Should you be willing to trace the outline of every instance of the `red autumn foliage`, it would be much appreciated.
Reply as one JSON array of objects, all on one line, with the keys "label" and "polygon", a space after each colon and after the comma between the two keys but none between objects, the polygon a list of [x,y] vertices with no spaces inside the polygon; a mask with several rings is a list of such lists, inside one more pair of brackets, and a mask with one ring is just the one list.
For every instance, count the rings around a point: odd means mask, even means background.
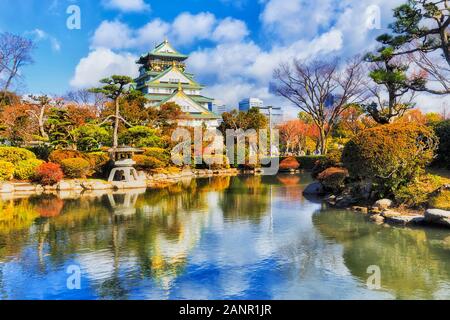
[{"label": "red autumn foliage", "polygon": [[53,185],[57,183],[62,180],[64,176],[61,168],[59,164],[48,162],[50,163],[44,163],[39,166],[36,170],[36,181],[43,185]]},{"label": "red autumn foliage", "polygon": [[64,201],[59,198],[55,197],[51,197],[53,198],[46,198],[41,201],[36,207],[36,211],[38,212],[41,217],[47,218],[59,216],[64,206]]},{"label": "red autumn foliage", "polygon": [[306,145],[306,138],[310,138],[314,141],[317,141],[319,134],[318,128],[315,124],[311,123],[306,123],[305,121],[299,119],[291,120],[279,125],[278,128],[280,132],[280,139],[287,154],[292,152],[297,153],[301,151],[305,151]]},{"label": "red autumn foliage", "polygon": [[297,161],[295,157],[287,157],[280,162],[279,169],[282,170],[291,170],[291,169],[295,170],[299,168],[300,167],[300,163]]}]

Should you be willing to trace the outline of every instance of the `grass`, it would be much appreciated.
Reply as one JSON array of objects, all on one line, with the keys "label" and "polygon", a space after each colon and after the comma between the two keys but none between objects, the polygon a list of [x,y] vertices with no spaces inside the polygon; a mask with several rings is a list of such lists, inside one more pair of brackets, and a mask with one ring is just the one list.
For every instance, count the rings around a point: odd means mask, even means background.
[{"label": "grass", "polygon": [[433,197],[432,197],[429,202],[430,207],[445,210],[450,210],[450,190],[446,190],[442,192],[437,196]]}]

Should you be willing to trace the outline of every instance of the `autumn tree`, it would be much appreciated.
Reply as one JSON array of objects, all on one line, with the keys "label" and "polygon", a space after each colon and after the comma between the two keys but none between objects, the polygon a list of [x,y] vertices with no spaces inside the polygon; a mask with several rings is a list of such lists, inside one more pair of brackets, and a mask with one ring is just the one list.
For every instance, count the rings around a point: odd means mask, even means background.
[{"label": "autumn tree", "polygon": [[79,105],[70,103],[65,105],[64,108],[66,111],[68,116],[74,124],[77,127],[81,126],[87,123],[91,123],[97,121],[98,117],[97,118],[95,107],[91,105]]},{"label": "autumn tree", "polygon": [[157,128],[165,134],[170,134],[170,131],[177,126],[177,119],[179,119],[182,114],[181,107],[173,102],[169,102],[163,104],[157,108],[155,107],[150,107],[147,109],[148,117],[148,121],[150,126]]},{"label": "autumn tree", "polygon": [[32,54],[35,47],[32,41],[17,35],[5,32],[0,34],[0,79],[5,79],[2,82],[2,96],[5,97],[13,82],[15,80],[20,76],[20,72],[23,67],[32,63],[33,63]]},{"label": "autumn tree", "polygon": [[31,142],[34,138],[34,136],[38,134],[37,125],[37,121],[29,115],[30,106],[23,103],[17,103],[5,106],[0,114],[0,133],[2,140],[10,143],[15,146],[19,146],[24,143]]},{"label": "autumn tree", "polygon": [[329,61],[314,61],[310,63],[305,63],[295,59],[292,64],[285,63],[275,70],[273,87],[275,92],[288,100],[312,118],[313,122],[319,128],[320,152],[324,155],[327,151],[327,141],[342,112],[347,109],[350,105],[365,102],[365,93],[363,85],[365,80],[361,59],[356,58],[347,62],[345,66],[341,65],[337,60]]},{"label": "autumn tree", "polygon": [[262,129],[268,128],[268,120],[266,116],[261,113],[258,108],[252,108],[247,111],[239,111],[235,110],[228,112],[223,113],[222,118],[222,122],[219,129],[225,136],[227,129],[231,129],[236,130],[241,129],[245,131],[251,129],[257,130]]},{"label": "autumn tree", "polygon": [[104,122],[106,122],[112,119],[114,120],[113,125],[113,148],[118,148],[118,133],[120,122],[128,123],[120,114],[120,98],[128,94],[134,90],[129,86],[133,81],[131,77],[125,76],[114,75],[109,78],[102,79],[100,83],[104,84],[102,87],[90,89],[91,92],[104,94],[108,98],[112,100],[114,104],[114,114],[107,116]]},{"label": "autumn tree", "polygon": [[[295,120],[290,120],[283,123],[278,126],[280,134],[281,143],[284,149],[287,154],[294,153],[300,154],[303,150],[303,153],[312,152],[317,149],[318,132],[317,127],[314,123],[310,123],[306,122],[302,119],[293,119]],[[311,142],[314,145],[310,146]]]}]

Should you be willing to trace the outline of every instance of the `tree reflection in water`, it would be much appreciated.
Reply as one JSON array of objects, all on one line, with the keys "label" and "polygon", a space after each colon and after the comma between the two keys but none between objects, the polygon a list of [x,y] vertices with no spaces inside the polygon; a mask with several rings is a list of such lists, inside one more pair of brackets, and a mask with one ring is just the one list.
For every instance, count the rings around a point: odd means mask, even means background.
[{"label": "tree reflection in water", "polygon": [[[208,221],[208,202],[207,195],[211,192],[224,193],[230,186],[231,177],[216,177],[205,179],[188,179],[164,189],[147,191],[143,190],[132,190],[125,192],[85,194],[81,196],[70,193],[64,194],[64,200],[55,196],[41,196],[0,202],[0,261],[7,261],[9,257],[20,256],[31,242],[37,244],[36,250],[38,261],[35,272],[48,272],[55,266],[62,265],[77,254],[82,266],[95,274],[97,266],[99,270],[106,265],[110,266],[104,275],[99,274],[95,286],[100,297],[111,299],[126,298],[128,291],[136,281],[146,278],[151,279],[164,289],[168,290],[173,280],[182,273],[189,253],[200,239],[202,230]],[[250,189],[252,193],[263,196],[268,192],[264,189],[259,191],[260,179],[243,179],[242,186]],[[241,204],[237,212],[245,212],[249,216],[255,215],[247,213],[256,201],[246,202],[241,198],[231,198]],[[131,260],[138,266],[124,278],[123,272]],[[264,204],[258,204],[256,215],[261,215],[269,199],[264,199]]]},{"label": "tree reflection in water", "polygon": [[260,222],[261,218],[266,214],[270,201],[269,186],[262,183],[262,176],[244,176],[237,179],[233,179],[229,188],[224,191],[220,196],[219,200],[219,204],[223,212],[224,218],[229,221],[248,220],[256,223]]},{"label": "tree reflection in water", "polygon": [[328,209],[316,213],[313,217],[313,222],[316,228],[327,238],[335,241],[343,246],[345,264],[352,274],[365,284],[369,275],[366,269],[371,265],[376,265],[380,267],[382,289],[391,292],[398,299],[422,298],[427,299],[439,298],[439,290],[445,289],[440,286],[450,278],[450,270],[447,266],[450,249],[445,247],[448,235],[447,230],[402,228],[374,224],[366,220],[364,216],[349,211],[333,210]]},{"label": "tree reflection in water", "polygon": [[[73,294],[74,298],[102,298],[106,299],[196,297],[270,298],[274,297],[289,298],[330,297],[329,287],[341,291],[344,298],[362,294],[368,297],[380,297],[363,288],[369,275],[365,272],[369,265],[379,265],[382,273],[382,287],[398,298],[448,296],[450,239],[445,231],[420,229],[385,228],[369,223],[363,217],[352,212],[333,210],[304,198],[300,191],[310,180],[310,176],[306,175],[252,176],[188,179],[161,190],[132,190],[125,192],[64,193],[57,196],[45,196],[0,200],[0,298],[71,297],[65,286],[66,267],[73,264],[81,266],[85,291]],[[382,297],[391,296],[383,292]]]}]

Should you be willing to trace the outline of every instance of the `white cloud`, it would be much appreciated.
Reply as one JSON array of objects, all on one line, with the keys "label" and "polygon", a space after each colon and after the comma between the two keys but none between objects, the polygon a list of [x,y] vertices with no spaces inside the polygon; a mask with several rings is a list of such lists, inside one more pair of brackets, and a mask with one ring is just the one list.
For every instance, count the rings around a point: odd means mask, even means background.
[{"label": "white cloud", "polygon": [[[96,63],[109,70],[102,73],[102,77],[137,69],[131,56],[123,53],[115,53],[110,50],[147,50],[167,37],[176,48],[202,42],[202,47],[191,52],[188,62],[188,71],[193,72],[199,81],[207,85],[205,94],[223,101],[232,107],[242,98],[250,96],[257,96],[272,104],[283,106],[288,106],[287,102],[268,91],[274,69],[283,61],[288,61],[294,58],[303,59],[338,56],[343,58],[366,52],[376,46],[375,37],[387,30],[368,30],[367,25],[367,6],[374,5],[380,9],[382,28],[386,29],[392,18],[392,9],[405,0],[363,0],[359,1],[345,0],[319,0],[315,2],[300,0],[260,0],[263,7],[260,17],[263,43],[259,44],[249,38],[249,30],[245,22],[231,17],[220,19],[208,12],[194,14],[183,12],[172,21],[154,19],[137,29],[119,21],[105,21],[98,27],[91,41],[92,52],[79,63],[72,85],[89,82],[92,86],[90,67],[99,75],[101,69]],[[440,107],[441,103],[437,100],[422,95],[417,100],[420,108],[427,110]],[[295,114],[298,110],[290,109],[291,114]]]},{"label": "white cloud", "polygon": [[148,4],[143,0],[103,0],[102,2],[104,6],[108,8],[117,9],[121,11],[128,12],[149,11],[150,9],[150,5]]},{"label": "white cloud", "polygon": [[132,42],[132,30],[125,24],[118,21],[103,21],[100,25],[96,30],[92,39],[92,47],[96,48],[101,47],[114,49],[118,49],[129,48]]},{"label": "white cloud", "polygon": [[177,16],[173,22],[171,28],[172,33],[174,42],[181,44],[189,44],[197,40],[201,40],[208,39],[211,35],[213,27],[216,22],[216,18],[213,14],[206,12],[202,12],[198,14],[194,15],[185,12]]},{"label": "white cloud", "polygon": [[34,36],[36,42],[43,41],[49,41],[50,43],[51,49],[55,52],[59,52],[61,49],[61,45],[58,39],[55,37],[40,29],[34,29],[33,31],[29,32],[26,33]]},{"label": "white cloud", "polygon": [[271,0],[266,3],[263,11],[260,17],[264,27],[269,31],[286,40],[290,40],[294,37],[300,36],[305,37],[311,36],[313,38],[318,34],[321,29],[326,29],[330,27],[335,16],[340,7],[341,2],[330,0],[318,0],[314,1],[294,0],[287,1],[285,0]]},{"label": "white cloud", "polygon": [[157,18],[150,21],[142,27],[135,29],[124,23],[119,21],[103,21],[96,30],[91,40],[91,48],[130,49],[146,49],[160,42],[166,37],[176,46],[185,46],[201,40],[209,40],[213,42],[232,42],[241,41],[250,33],[244,21],[238,20],[229,17],[219,21],[213,14],[206,12],[201,12],[197,14],[182,13],[175,18],[172,22],[167,22]]},{"label": "white cloud", "polygon": [[160,19],[154,19],[136,31],[136,46],[143,48],[148,48],[156,45],[160,43],[169,33],[170,28],[170,24]]},{"label": "white cloud", "polygon": [[86,88],[96,86],[101,79],[113,75],[113,74],[126,75],[133,77],[137,77],[138,73],[138,67],[134,61],[138,58],[128,53],[115,53],[109,49],[103,48],[99,48],[89,53],[87,57],[81,59],[77,66],[73,77],[70,82],[71,86],[77,88]]},{"label": "white cloud", "polygon": [[240,41],[250,34],[246,24],[243,21],[231,18],[228,17],[220,22],[215,29],[211,37],[217,42],[235,42]]},{"label": "white cloud", "polygon": [[188,63],[189,70],[196,74],[202,82],[213,83],[213,85],[205,91],[212,96],[222,100],[230,106],[235,106],[240,99],[250,96],[256,96],[264,99],[268,103],[283,103],[280,99],[269,92],[269,86],[274,70],[281,62],[295,58],[302,59],[335,53],[342,48],[342,34],[336,30],[332,30],[310,41],[299,40],[288,46],[278,46],[266,51],[253,42],[227,43],[222,43],[213,48],[197,50],[191,54]]}]

